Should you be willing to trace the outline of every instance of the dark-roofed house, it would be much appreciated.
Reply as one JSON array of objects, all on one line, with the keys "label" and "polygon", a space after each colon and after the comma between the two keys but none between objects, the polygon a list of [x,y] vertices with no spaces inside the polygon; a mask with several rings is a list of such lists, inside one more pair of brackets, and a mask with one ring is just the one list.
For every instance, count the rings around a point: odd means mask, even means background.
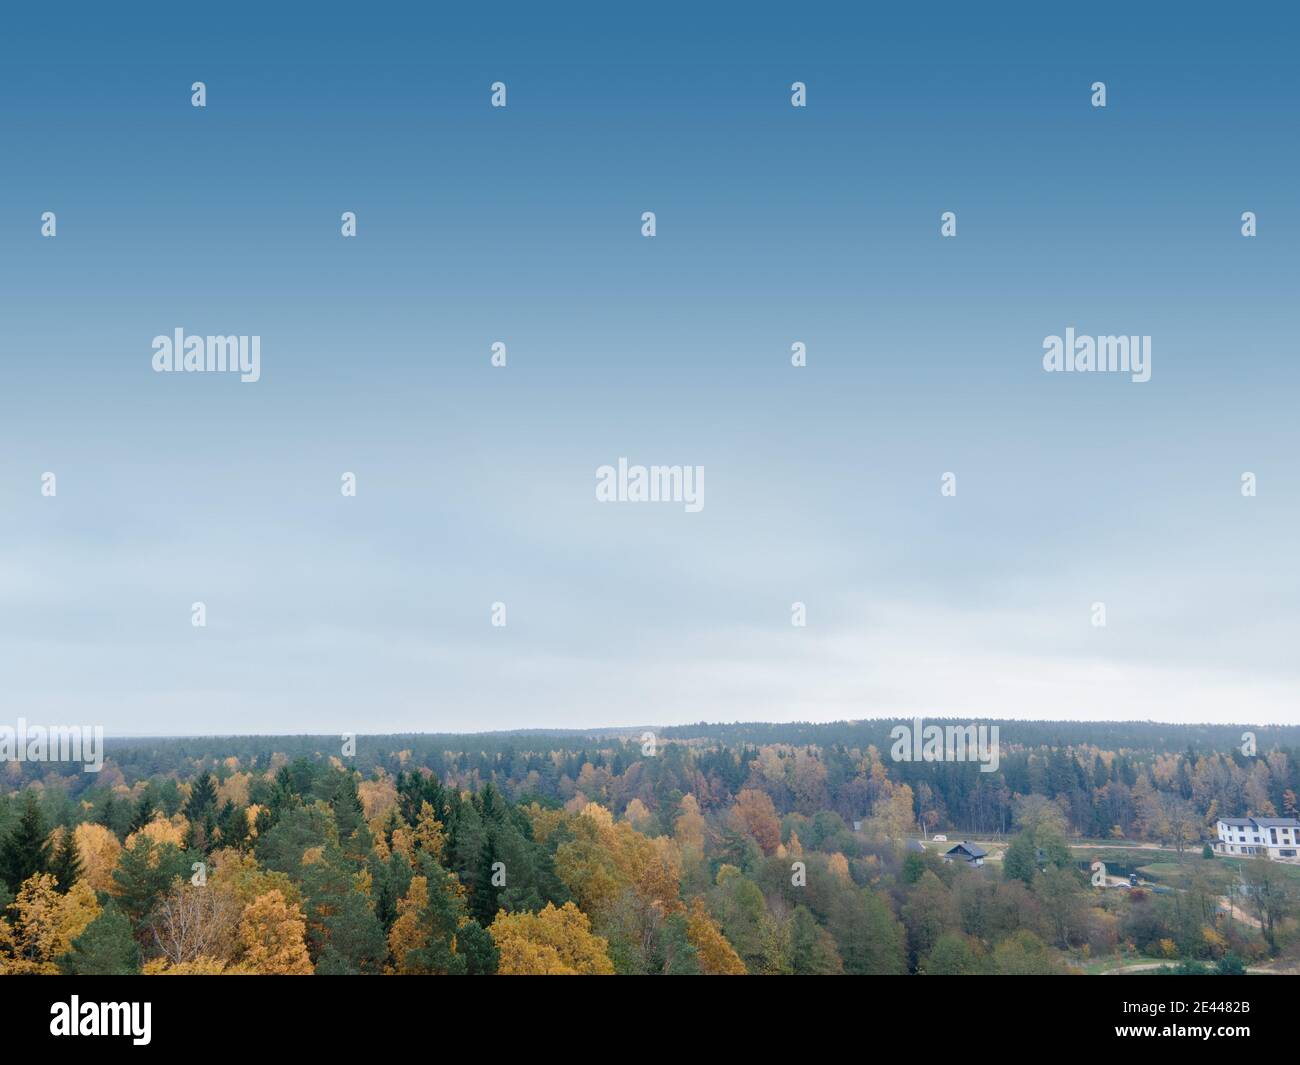
[{"label": "dark-roofed house", "polygon": [[942,856],[945,861],[961,860],[973,867],[982,866],[987,851],[974,844],[964,841],[955,845]]},{"label": "dark-roofed house", "polygon": [[1234,855],[1250,855],[1265,854],[1273,860],[1300,861],[1300,820],[1294,818],[1244,817],[1240,818],[1219,818],[1217,822],[1217,838],[1215,849],[1220,853]]}]

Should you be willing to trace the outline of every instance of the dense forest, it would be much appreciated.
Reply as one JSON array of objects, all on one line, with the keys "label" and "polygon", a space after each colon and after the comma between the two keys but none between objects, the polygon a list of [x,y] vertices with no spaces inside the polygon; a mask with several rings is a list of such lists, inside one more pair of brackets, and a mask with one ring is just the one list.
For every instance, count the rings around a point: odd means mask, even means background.
[{"label": "dense forest", "polygon": [[[0,765],[0,972],[194,974],[669,974],[1060,973],[1097,970],[1103,959],[1163,959],[1186,968],[1292,964],[1300,958],[1300,869],[1264,860],[1228,862],[1205,848],[1217,815],[1296,816],[1300,728],[1255,729],[1252,755],[1239,727],[1119,723],[1000,722],[1001,756],[995,773],[971,763],[894,761],[888,720],[815,725],[699,725],[653,730],[385,736],[122,739],[109,741],[100,773],[50,761]],[[1095,860],[1122,864],[1139,848],[1153,860],[1140,887],[1098,885]],[[945,859],[935,835],[984,841],[990,859],[981,866]]]}]

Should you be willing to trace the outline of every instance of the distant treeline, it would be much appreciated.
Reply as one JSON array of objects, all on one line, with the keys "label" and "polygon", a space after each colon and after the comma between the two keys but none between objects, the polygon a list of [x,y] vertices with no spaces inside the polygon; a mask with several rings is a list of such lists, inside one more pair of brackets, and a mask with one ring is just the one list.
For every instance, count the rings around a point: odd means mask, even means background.
[{"label": "distant treeline", "polygon": [[[71,803],[101,807],[113,789],[173,777],[184,780],[210,770],[219,782],[235,771],[263,773],[295,760],[322,763],[335,759],[364,778],[424,768],[456,788],[476,792],[491,782],[514,801],[556,806],[580,796],[620,813],[636,798],[655,816],[691,793],[704,809],[724,807],[747,785],[768,793],[780,814],[834,811],[848,823],[872,817],[883,792],[882,781],[909,787],[916,826],[985,834],[1011,831],[1015,796],[1038,795],[1058,802],[1072,831],[1089,836],[1162,839],[1169,816],[1154,809],[1158,802],[1183,801],[1206,823],[1218,814],[1293,814],[1300,785],[1300,726],[1181,725],[1150,722],[987,721],[999,729],[1000,758],[995,772],[982,772],[976,764],[893,761],[891,730],[910,718],[820,724],[707,724],[622,730],[363,735],[346,747],[340,735],[109,739],[104,770],[96,775],[64,763],[9,764],[0,768],[0,795],[36,781],[55,788]],[[1256,751],[1247,755],[1242,735],[1252,732]]]}]

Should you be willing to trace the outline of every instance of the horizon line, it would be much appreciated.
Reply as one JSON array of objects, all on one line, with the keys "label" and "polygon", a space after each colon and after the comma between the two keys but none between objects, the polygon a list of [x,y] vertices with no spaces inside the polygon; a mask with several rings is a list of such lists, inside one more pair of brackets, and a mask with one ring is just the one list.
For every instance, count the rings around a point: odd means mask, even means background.
[{"label": "horizon line", "polygon": [[[696,727],[784,726],[833,727],[885,722],[909,723],[916,721],[974,724],[1005,724],[1123,726],[1150,725],[1167,726],[1180,729],[1225,728],[1282,729],[1300,728],[1300,722],[1271,722],[1249,723],[1226,721],[1175,722],[1156,719],[1020,718],[992,717],[953,717],[938,715],[888,715],[826,721],[796,719],[785,721],[740,720],[728,721],[698,721],[669,724],[616,725],[585,728],[546,726],[510,729],[485,729],[422,731],[399,730],[364,732],[322,731],[318,732],[284,731],[254,732],[136,733],[104,733],[105,740],[122,741],[203,739],[320,738],[341,736],[366,737],[440,737],[552,735],[557,736],[606,736]],[[9,727],[0,721],[0,728]]]}]

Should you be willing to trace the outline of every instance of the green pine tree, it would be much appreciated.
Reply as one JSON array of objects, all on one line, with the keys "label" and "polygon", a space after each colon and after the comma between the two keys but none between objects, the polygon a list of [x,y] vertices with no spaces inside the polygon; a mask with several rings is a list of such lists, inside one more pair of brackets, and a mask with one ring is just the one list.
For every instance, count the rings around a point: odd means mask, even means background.
[{"label": "green pine tree", "polygon": [[190,822],[200,822],[215,811],[217,800],[217,790],[211,774],[206,772],[197,778],[192,787],[190,796],[184,807],[185,815]]},{"label": "green pine tree", "polygon": [[47,829],[34,791],[27,790],[23,810],[16,824],[0,844],[0,879],[16,892],[23,882],[35,874],[48,871],[51,857]]},{"label": "green pine tree", "polygon": [[82,874],[82,865],[76,844],[72,825],[63,829],[59,846],[51,859],[49,871],[55,876],[59,892],[66,893]]},{"label": "green pine tree", "polygon": [[153,818],[155,806],[150,794],[146,791],[139,799],[133,810],[128,832],[136,832],[147,826]]},{"label": "green pine tree", "polygon": [[355,890],[350,890],[337,901],[336,909],[325,920],[326,944],[319,957],[316,972],[321,975],[380,974],[387,954],[387,944],[383,928],[365,898]]},{"label": "green pine tree", "polygon": [[498,968],[499,952],[490,934],[478,922],[470,920],[459,928],[457,934],[457,952],[466,959],[466,975],[495,975]]},{"label": "green pine tree", "polygon": [[245,808],[235,806],[229,799],[223,808],[221,816],[218,821],[221,845],[225,847],[243,848],[249,837],[249,831],[247,813]]},{"label": "green pine tree", "polygon": [[72,975],[130,975],[140,972],[140,951],[132,935],[132,927],[128,918],[110,901],[99,915],[72,944],[72,950],[60,960],[63,970]]},{"label": "green pine tree", "polygon": [[147,837],[139,837],[131,848],[122,851],[112,875],[117,887],[118,902],[132,922],[138,924],[148,913],[158,898],[172,887],[175,882],[190,875],[192,863],[196,859],[193,853],[186,853],[170,843],[156,844]]}]

